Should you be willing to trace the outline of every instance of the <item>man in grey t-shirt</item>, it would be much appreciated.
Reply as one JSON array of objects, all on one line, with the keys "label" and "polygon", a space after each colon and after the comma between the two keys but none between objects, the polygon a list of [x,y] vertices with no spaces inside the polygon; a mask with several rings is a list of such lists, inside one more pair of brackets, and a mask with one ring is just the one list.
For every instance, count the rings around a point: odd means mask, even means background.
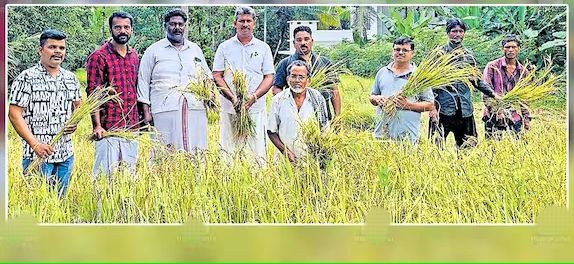
[{"label": "man in grey t-shirt", "polygon": [[394,140],[400,140],[407,139],[413,144],[417,142],[419,137],[420,119],[420,113],[424,111],[430,111],[433,107],[433,92],[429,89],[411,98],[406,98],[399,96],[394,100],[395,105],[398,109],[397,113],[391,117],[384,114],[380,106],[391,96],[397,94],[402,90],[408,79],[417,67],[411,62],[414,52],[414,44],[411,39],[402,37],[395,40],[393,44],[393,61],[378,71],[371,91],[370,100],[372,104],[376,106],[376,117],[375,130],[373,134],[374,138],[383,139],[388,138]]}]

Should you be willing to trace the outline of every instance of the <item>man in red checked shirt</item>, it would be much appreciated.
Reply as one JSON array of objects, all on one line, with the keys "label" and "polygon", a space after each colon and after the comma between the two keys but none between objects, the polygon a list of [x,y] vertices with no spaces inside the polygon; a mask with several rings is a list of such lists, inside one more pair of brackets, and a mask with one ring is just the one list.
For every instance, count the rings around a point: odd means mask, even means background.
[{"label": "man in red checked shirt", "polygon": [[87,94],[91,93],[96,89],[107,86],[112,86],[120,96],[122,103],[109,101],[97,112],[92,115],[93,137],[96,141],[95,146],[95,160],[93,170],[94,180],[101,172],[109,177],[120,164],[127,166],[134,173],[138,150],[138,145],[137,141],[116,137],[104,137],[104,132],[119,129],[129,129],[136,128],[140,125],[137,106],[137,77],[139,60],[136,51],[127,45],[132,34],[133,18],[130,14],[123,12],[114,12],[109,18],[109,25],[112,39],[104,44],[88,57],[86,66],[87,76]]}]

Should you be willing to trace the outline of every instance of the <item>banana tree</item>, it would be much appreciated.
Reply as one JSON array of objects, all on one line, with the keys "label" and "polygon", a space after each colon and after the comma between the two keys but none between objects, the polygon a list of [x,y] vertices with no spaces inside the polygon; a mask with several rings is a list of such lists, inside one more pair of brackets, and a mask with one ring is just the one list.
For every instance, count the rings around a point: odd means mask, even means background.
[{"label": "banana tree", "polygon": [[379,18],[383,21],[395,37],[406,36],[411,38],[415,38],[422,29],[428,26],[432,19],[432,16],[428,15],[425,8],[420,10],[416,9],[408,9],[405,17],[403,18],[400,12],[395,9],[391,9],[388,16],[383,13],[379,14]]}]

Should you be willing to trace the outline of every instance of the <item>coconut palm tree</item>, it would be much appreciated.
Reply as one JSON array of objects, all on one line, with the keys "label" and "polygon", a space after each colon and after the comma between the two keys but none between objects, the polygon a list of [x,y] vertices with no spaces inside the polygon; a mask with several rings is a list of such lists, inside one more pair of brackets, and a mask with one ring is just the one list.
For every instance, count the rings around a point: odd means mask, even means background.
[{"label": "coconut palm tree", "polygon": [[361,37],[362,44],[368,41],[367,35],[367,31],[371,28],[373,20],[377,21],[378,15],[376,9],[372,6],[356,6],[351,9],[351,24],[354,32],[357,32]]}]

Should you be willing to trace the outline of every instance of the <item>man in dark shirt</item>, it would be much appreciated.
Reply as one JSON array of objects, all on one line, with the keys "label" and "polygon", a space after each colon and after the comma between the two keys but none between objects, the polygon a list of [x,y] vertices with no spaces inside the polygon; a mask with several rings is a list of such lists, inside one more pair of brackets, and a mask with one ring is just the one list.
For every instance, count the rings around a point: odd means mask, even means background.
[{"label": "man in dark shirt", "polygon": [[[477,136],[476,127],[473,115],[473,108],[470,89],[463,82],[458,82],[453,85],[448,87],[438,87],[433,90],[435,97],[435,109],[429,113],[430,120],[429,125],[429,136],[432,137],[437,132],[440,134],[436,141],[440,146],[447,137],[449,133],[453,132],[455,139],[457,148],[471,147],[475,145]],[[476,66],[475,60],[470,50],[462,46],[463,37],[466,30],[466,26],[464,22],[457,18],[450,18],[446,24],[446,32],[450,42],[442,48],[446,52],[451,52],[457,49],[464,49],[465,54],[461,59],[475,66]],[[492,97],[496,99],[500,98],[490,87],[481,80],[471,80],[475,87],[487,96]]]},{"label": "man in dark shirt", "polygon": [[[272,88],[273,95],[275,95],[282,91],[287,85],[286,76],[287,78],[287,66],[293,62],[298,60],[302,60],[306,62],[312,67],[311,71],[331,66],[331,62],[325,57],[316,54],[312,52],[313,41],[311,28],[305,26],[300,26],[295,28],[293,33],[294,39],[293,43],[296,51],[295,54],[281,60],[277,66]],[[327,103],[327,111],[329,119],[340,114],[341,110],[341,101],[337,85],[333,83],[326,92],[321,92],[326,101],[332,104]],[[321,87],[310,87],[318,90]],[[331,110],[331,104],[332,106],[333,110]]]},{"label": "man in dark shirt", "polygon": [[93,137],[96,141],[95,146],[95,159],[92,176],[96,177],[101,171],[109,177],[114,167],[124,162],[133,171],[136,163],[138,151],[138,145],[136,141],[115,137],[109,137],[103,138],[103,133],[108,130],[137,128],[139,121],[137,105],[137,79],[139,59],[135,50],[127,45],[132,33],[133,18],[130,14],[123,12],[114,12],[109,18],[109,25],[112,39],[104,44],[97,50],[89,56],[86,64],[87,78],[87,94],[90,94],[96,90],[105,86],[112,86],[120,96],[122,103],[110,101],[103,105],[101,109],[92,115]]}]

